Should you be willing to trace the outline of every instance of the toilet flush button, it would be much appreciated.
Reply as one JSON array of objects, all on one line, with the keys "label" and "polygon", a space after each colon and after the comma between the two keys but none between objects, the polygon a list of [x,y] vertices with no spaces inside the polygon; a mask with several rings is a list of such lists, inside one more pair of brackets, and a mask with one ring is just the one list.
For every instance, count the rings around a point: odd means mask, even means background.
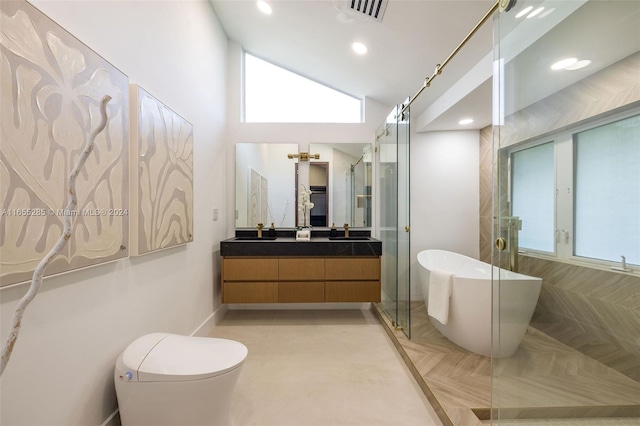
[{"label": "toilet flush button", "polygon": [[120,376],[121,379],[125,381],[130,381],[133,377],[133,376],[132,372],[128,371],[123,375]]}]

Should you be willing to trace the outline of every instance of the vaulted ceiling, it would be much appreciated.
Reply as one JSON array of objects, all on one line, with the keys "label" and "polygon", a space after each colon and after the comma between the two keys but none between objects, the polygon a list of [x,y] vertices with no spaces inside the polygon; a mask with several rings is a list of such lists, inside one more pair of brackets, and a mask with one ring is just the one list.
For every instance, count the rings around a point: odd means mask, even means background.
[{"label": "vaulted ceiling", "polygon": [[[495,0],[389,0],[383,4],[381,21],[350,10],[351,5],[369,4],[379,0],[267,0],[273,10],[269,16],[257,9],[255,0],[210,0],[227,35],[250,53],[295,72],[357,97],[368,97],[391,107],[414,95],[438,64],[443,62],[491,7]],[[510,13],[516,14],[526,6],[546,6],[547,15],[519,23],[516,28],[500,27],[501,37],[511,37],[513,57],[506,60],[523,73],[549,73],[549,65],[539,59],[563,55],[566,41],[574,52],[578,45],[602,46],[598,54],[604,55],[600,68],[637,50],[638,30],[633,24],[624,30],[611,31],[610,40],[594,39],[582,24],[591,20],[609,19],[614,23],[637,10],[637,2],[590,2],[584,7],[586,0],[576,0],[569,2],[535,0],[517,3]],[[470,128],[481,128],[491,123],[491,76],[493,69],[493,19],[489,19],[449,63],[443,72],[420,96],[412,106],[412,116],[420,118],[417,131],[458,129],[458,119],[468,115],[476,120]],[[518,102],[524,105],[569,84],[597,69],[593,68],[550,83],[548,88],[536,86],[528,93],[522,93]],[[564,24],[562,31],[554,28],[566,18],[577,19],[571,15],[579,8],[582,15],[575,28]],[[357,40],[368,46],[368,53],[359,57],[350,46]],[[612,8],[601,3],[617,4]]]}]

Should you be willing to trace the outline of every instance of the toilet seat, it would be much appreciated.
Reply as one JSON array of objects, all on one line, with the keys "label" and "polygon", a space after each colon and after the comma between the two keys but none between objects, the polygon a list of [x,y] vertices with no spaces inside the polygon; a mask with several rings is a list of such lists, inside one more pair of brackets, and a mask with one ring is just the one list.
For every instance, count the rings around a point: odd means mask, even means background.
[{"label": "toilet seat", "polygon": [[241,343],[226,339],[184,336],[166,333],[153,333],[139,338],[128,346],[122,354],[118,368],[120,378],[125,381],[154,382],[175,382],[199,380],[219,376],[237,368],[242,364],[248,353],[246,346]]}]

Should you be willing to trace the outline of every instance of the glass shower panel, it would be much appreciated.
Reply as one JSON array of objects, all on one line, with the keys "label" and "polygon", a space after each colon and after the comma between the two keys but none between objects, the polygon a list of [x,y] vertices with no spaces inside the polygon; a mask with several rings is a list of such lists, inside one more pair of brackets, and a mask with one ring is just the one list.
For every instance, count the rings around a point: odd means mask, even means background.
[{"label": "glass shower panel", "polygon": [[376,149],[377,149],[376,174],[378,180],[376,200],[380,200],[377,204],[377,224],[376,228],[377,236],[382,242],[382,250],[381,265],[382,275],[381,280],[382,288],[381,301],[383,309],[394,322],[397,320],[397,266],[398,252],[397,248],[398,234],[397,224],[398,220],[397,212],[398,206],[398,181],[397,142],[398,132],[396,120],[396,108],[390,114],[377,132]]},{"label": "glass shower panel", "polygon": [[[640,347],[637,310],[640,297],[640,270],[632,264],[623,269],[618,260],[625,250],[631,258],[639,246],[632,234],[640,212],[640,182],[637,171],[639,135],[635,118],[640,112],[640,1],[566,1],[518,1],[511,11],[494,14],[493,222],[492,379],[492,424],[541,424],[560,417],[565,425],[596,424],[595,418],[622,417],[624,425],[640,419]],[[515,336],[518,324],[527,326],[515,353],[500,352]],[[521,231],[520,247],[509,245],[506,236],[514,222]],[[530,320],[517,322],[515,314],[525,312],[529,302],[532,312]],[[541,291],[526,283],[527,277],[542,278]],[[548,150],[542,159],[529,156],[536,151]],[[526,233],[542,221],[545,230]],[[604,241],[612,247],[601,255]],[[516,265],[517,275],[506,270]]]},{"label": "glass shower panel", "polygon": [[[409,156],[410,134],[410,112],[408,108],[404,113],[399,112],[397,119],[398,137],[397,143],[398,181],[398,188],[397,192],[398,198],[397,228],[398,244],[398,258],[397,263],[398,273],[397,322],[407,336],[411,338],[410,313],[411,308],[410,299],[410,258],[409,207],[410,203],[409,192],[410,179]],[[398,107],[400,111],[403,106]]]},{"label": "glass shower panel", "polygon": [[410,272],[409,219],[409,113],[399,116],[402,107],[395,107],[377,132],[376,148],[378,152],[376,164],[379,182],[377,198],[379,201],[377,218],[378,222],[377,231],[383,247],[382,264],[382,306],[392,321],[394,326],[410,337]]},{"label": "glass shower panel", "polygon": [[356,177],[355,166],[351,165],[348,173],[347,196],[346,204],[348,211],[349,223],[351,227],[356,227],[356,219],[355,215],[356,209],[356,196],[357,192],[356,187]]},{"label": "glass shower panel", "polygon": [[372,161],[371,146],[367,144],[363,147],[361,156],[355,163],[350,165],[348,176],[346,205],[349,210],[348,215],[350,219],[350,226],[355,227],[372,227],[372,202],[371,198],[372,178]]},{"label": "glass shower panel", "polygon": [[362,196],[358,196],[359,202],[362,206],[363,210],[363,219],[364,223],[363,226],[368,227],[372,227],[372,205],[373,207],[372,198],[372,160],[373,158],[371,145],[366,145],[363,149],[363,155],[362,159],[364,168],[364,176],[362,192]]}]

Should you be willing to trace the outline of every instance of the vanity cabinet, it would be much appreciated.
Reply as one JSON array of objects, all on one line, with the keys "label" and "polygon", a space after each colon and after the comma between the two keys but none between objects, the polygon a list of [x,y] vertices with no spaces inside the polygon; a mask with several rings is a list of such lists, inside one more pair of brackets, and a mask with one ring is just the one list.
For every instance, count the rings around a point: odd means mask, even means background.
[{"label": "vanity cabinet", "polygon": [[307,303],[330,302],[379,302],[381,290],[380,283],[380,257],[333,257],[329,258],[317,257],[222,257],[222,303]]},{"label": "vanity cabinet", "polygon": [[223,259],[223,280],[228,280],[231,285],[225,285],[223,281],[223,303],[275,303],[278,299],[278,260],[265,258],[233,258],[229,259]]}]

